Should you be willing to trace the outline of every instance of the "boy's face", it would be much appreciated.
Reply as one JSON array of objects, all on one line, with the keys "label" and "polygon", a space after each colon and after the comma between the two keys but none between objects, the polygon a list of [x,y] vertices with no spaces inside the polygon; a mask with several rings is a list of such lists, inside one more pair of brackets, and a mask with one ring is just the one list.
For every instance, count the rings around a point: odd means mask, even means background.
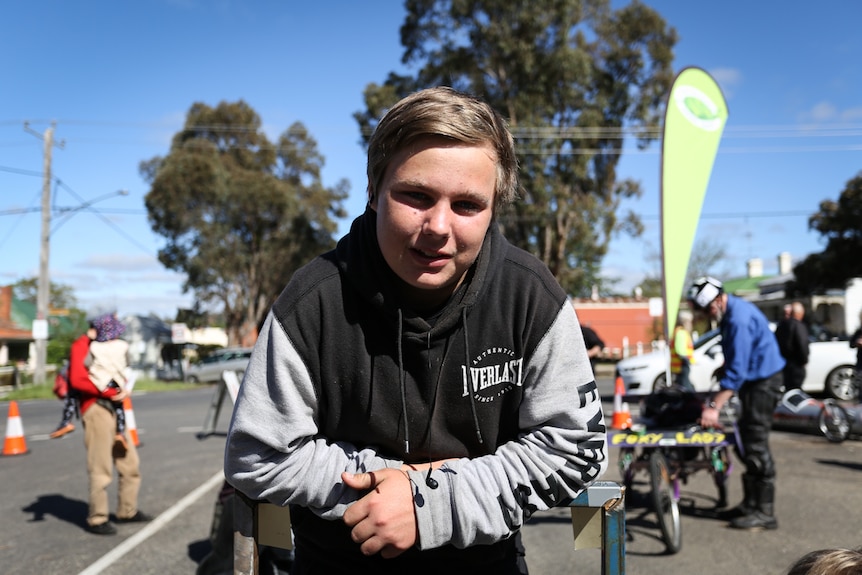
[{"label": "boy's face", "polygon": [[388,265],[407,286],[407,300],[418,309],[429,308],[442,304],[454,292],[477,257],[493,215],[496,178],[496,157],[492,147],[455,144],[442,138],[426,137],[393,156],[370,207],[377,212],[377,234],[381,251]]}]

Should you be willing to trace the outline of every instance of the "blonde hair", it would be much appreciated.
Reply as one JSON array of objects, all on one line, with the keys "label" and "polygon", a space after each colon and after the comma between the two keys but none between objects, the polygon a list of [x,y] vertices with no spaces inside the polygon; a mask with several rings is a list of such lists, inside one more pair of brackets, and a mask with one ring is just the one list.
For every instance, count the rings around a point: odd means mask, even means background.
[{"label": "blonde hair", "polygon": [[430,136],[442,137],[466,145],[488,145],[495,151],[497,168],[495,195],[495,211],[511,203],[515,198],[518,186],[518,168],[513,138],[506,122],[497,112],[486,103],[474,97],[447,87],[437,87],[419,91],[406,97],[394,105],[379,122],[369,142],[367,166],[367,191],[369,202],[377,194],[391,160],[400,151],[420,138]]},{"label": "blonde hair", "polygon": [[862,551],[842,548],[832,548],[812,551],[798,559],[790,568],[787,575],[857,575],[862,574]]}]

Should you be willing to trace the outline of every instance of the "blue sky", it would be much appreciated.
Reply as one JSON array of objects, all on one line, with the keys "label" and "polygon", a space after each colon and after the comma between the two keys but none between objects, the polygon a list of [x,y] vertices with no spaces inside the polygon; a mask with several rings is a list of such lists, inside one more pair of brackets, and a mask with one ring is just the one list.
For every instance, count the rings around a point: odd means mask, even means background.
[{"label": "blue sky", "polygon": [[[352,219],[363,210],[365,159],[352,113],[362,109],[362,90],[368,82],[382,82],[389,71],[400,69],[399,29],[404,17],[402,2],[324,2],[149,0],[134,3],[33,0],[5,5],[0,23],[0,285],[38,274],[43,141],[23,128],[26,120],[39,136],[56,120],[55,138],[65,144],[53,150],[54,205],[71,209],[123,189],[130,194],[103,199],[67,218],[51,235],[50,265],[52,280],[72,286],[84,309],[111,305],[121,312],[171,316],[191,299],[181,292],[182,277],[163,268],[154,257],[163,241],[149,229],[142,201],[148,189],[138,173],[139,162],[168,152],[170,139],[180,128],[192,103],[246,100],[259,114],[271,139],[298,120],[313,134],[326,161],[324,183],[331,186],[344,177],[352,183],[347,208]],[[849,179],[862,170],[862,38],[858,33],[862,4],[846,1],[730,1],[709,5],[671,0],[648,0],[679,33],[674,68],[692,65],[706,69],[717,79],[726,96],[730,113],[704,204],[698,235],[725,244],[730,257],[719,273],[743,276],[747,258],[762,257],[766,273],[775,273],[778,252],[787,251],[797,260],[823,247],[816,234],[807,230],[807,219],[823,199],[836,199]],[[658,265],[649,259],[658,249],[659,144],[646,151],[626,150],[618,175],[641,180],[645,195],[625,205],[644,216],[646,234],[639,239],[615,238],[605,262],[606,276],[620,278],[620,289],[629,289]]]}]

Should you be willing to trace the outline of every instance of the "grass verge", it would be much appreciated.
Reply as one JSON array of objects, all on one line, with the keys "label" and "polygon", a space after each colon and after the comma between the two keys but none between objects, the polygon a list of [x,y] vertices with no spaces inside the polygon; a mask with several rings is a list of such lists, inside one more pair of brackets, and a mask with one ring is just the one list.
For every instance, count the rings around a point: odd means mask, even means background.
[{"label": "grass verge", "polygon": [[[22,400],[35,399],[54,399],[53,388],[53,381],[51,384],[35,385],[26,385],[16,390],[12,390],[4,394],[0,397],[0,401]],[[135,392],[152,392],[171,391],[191,389],[202,387],[210,387],[210,384],[198,384],[183,382],[170,382],[158,380],[146,379],[138,379],[134,387]]]}]

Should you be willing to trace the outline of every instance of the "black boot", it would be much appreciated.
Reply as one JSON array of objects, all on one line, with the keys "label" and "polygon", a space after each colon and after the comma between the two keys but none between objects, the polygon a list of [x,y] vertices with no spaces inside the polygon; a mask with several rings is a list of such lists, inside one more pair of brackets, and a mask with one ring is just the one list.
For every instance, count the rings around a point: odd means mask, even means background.
[{"label": "black boot", "polygon": [[730,524],[732,528],[756,531],[768,529],[777,529],[778,525],[774,515],[774,478],[760,479],[755,484],[755,492],[757,500],[757,508],[749,514],[732,520]]},{"label": "black boot", "polygon": [[756,477],[747,473],[742,475],[743,497],[743,501],[734,507],[721,513],[721,518],[729,520],[745,516],[755,511],[757,507],[756,488]]}]

